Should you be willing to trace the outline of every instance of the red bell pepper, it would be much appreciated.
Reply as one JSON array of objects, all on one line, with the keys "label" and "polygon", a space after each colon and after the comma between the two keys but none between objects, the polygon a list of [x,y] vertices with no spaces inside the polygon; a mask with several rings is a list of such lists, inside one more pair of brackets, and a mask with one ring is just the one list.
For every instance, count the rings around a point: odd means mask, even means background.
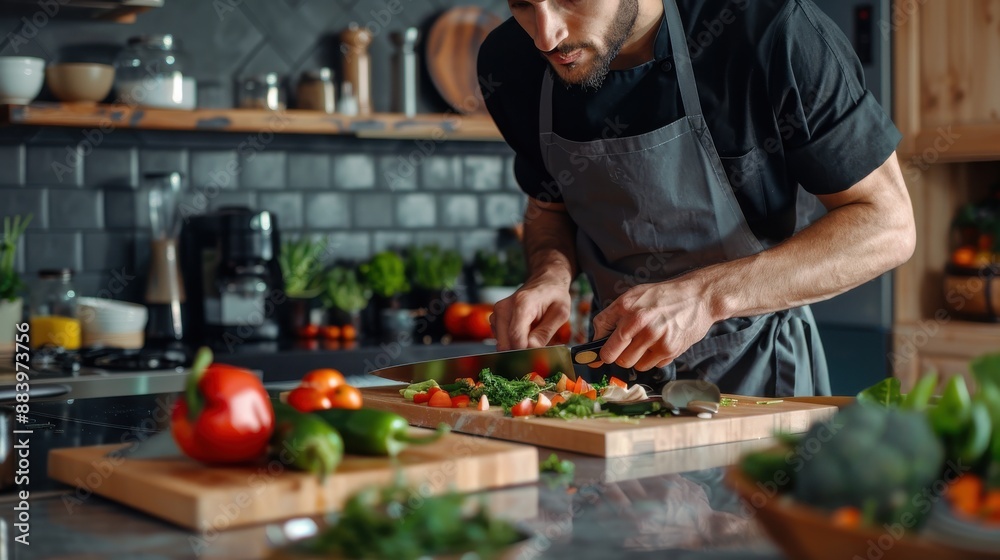
[{"label": "red bell pepper", "polygon": [[264,456],[275,425],[274,412],[267,393],[259,379],[250,371],[232,366],[212,363],[212,352],[203,347],[198,353],[187,381],[185,393],[177,399],[172,412],[172,434],[180,449],[191,458],[204,463],[238,463],[251,461]]}]

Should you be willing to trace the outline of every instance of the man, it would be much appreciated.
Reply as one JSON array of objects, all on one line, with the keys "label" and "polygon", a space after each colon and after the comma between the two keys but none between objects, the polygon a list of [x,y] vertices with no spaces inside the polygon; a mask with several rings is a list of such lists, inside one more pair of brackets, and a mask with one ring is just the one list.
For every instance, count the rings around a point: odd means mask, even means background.
[{"label": "man", "polygon": [[[777,396],[831,393],[822,346],[808,304],[845,292],[907,261],[916,241],[911,206],[894,151],[901,135],[864,86],[861,67],[844,35],[808,0],[510,0],[511,18],[490,34],[479,53],[479,73],[492,87],[486,106],[515,154],[515,176],[529,197],[524,234],[531,276],[519,291],[496,305],[492,321],[500,350],[546,345],[570,313],[569,283],[581,269],[595,288],[599,312],[593,319],[595,339],[610,335],[599,356],[609,367],[655,386],[674,378],[706,378],[730,393]],[[807,224],[801,199],[822,202],[827,215]]]}]

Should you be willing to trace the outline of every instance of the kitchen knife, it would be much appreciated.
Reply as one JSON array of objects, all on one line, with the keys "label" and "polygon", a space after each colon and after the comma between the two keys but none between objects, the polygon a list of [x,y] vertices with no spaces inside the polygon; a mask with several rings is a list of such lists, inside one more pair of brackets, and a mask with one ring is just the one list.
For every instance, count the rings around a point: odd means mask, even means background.
[{"label": "kitchen knife", "polygon": [[599,360],[599,352],[607,339],[607,337],[570,348],[564,345],[498,352],[419,362],[393,366],[372,371],[371,375],[407,383],[417,383],[433,379],[441,384],[453,383],[460,378],[476,378],[482,369],[489,368],[492,373],[508,379],[519,379],[533,372],[546,377],[560,372],[575,381],[574,364],[585,365]]},{"label": "kitchen knife", "polygon": [[130,459],[147,459],[180,457],[184,455],[175,442],[171,432],[169,428],[146,437],[134,437],[127,446],[115,449],[105,455],[109,457],[122,457]]}]

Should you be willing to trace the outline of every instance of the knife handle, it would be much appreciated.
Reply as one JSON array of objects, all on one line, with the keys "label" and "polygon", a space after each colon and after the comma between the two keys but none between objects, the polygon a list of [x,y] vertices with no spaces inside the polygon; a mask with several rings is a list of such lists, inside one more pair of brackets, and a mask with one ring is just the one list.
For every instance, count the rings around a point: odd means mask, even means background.
[{"label": "knife handle", "polygon": [[605,337],[600,339],[589,342],[576,346],[571,349],[571,356],[574,363],[584,365],[590,364],[599,360],[599,351],[607,341],[609,337]]}]

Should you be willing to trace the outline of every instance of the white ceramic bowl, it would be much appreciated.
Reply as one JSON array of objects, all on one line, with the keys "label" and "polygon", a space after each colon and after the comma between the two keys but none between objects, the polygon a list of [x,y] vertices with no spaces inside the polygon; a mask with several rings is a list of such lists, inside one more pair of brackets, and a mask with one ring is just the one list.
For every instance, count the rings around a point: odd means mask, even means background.
[{"label": "white ceramic bowl", "polygon": [[45,77],[44,71],[45,63],[43,59],[32,57],[10,56],[2,56],[0,60],[0,104],[29,104],[35,99],[41,90]]},{"label": "white ceramic bowl", "polygon": [[148,312],[146,307],[142,305],[102,298],[78,297],[79,316],[83,330],[92,333],[112,334],[135,333],[144,331],[148,317]]}]

